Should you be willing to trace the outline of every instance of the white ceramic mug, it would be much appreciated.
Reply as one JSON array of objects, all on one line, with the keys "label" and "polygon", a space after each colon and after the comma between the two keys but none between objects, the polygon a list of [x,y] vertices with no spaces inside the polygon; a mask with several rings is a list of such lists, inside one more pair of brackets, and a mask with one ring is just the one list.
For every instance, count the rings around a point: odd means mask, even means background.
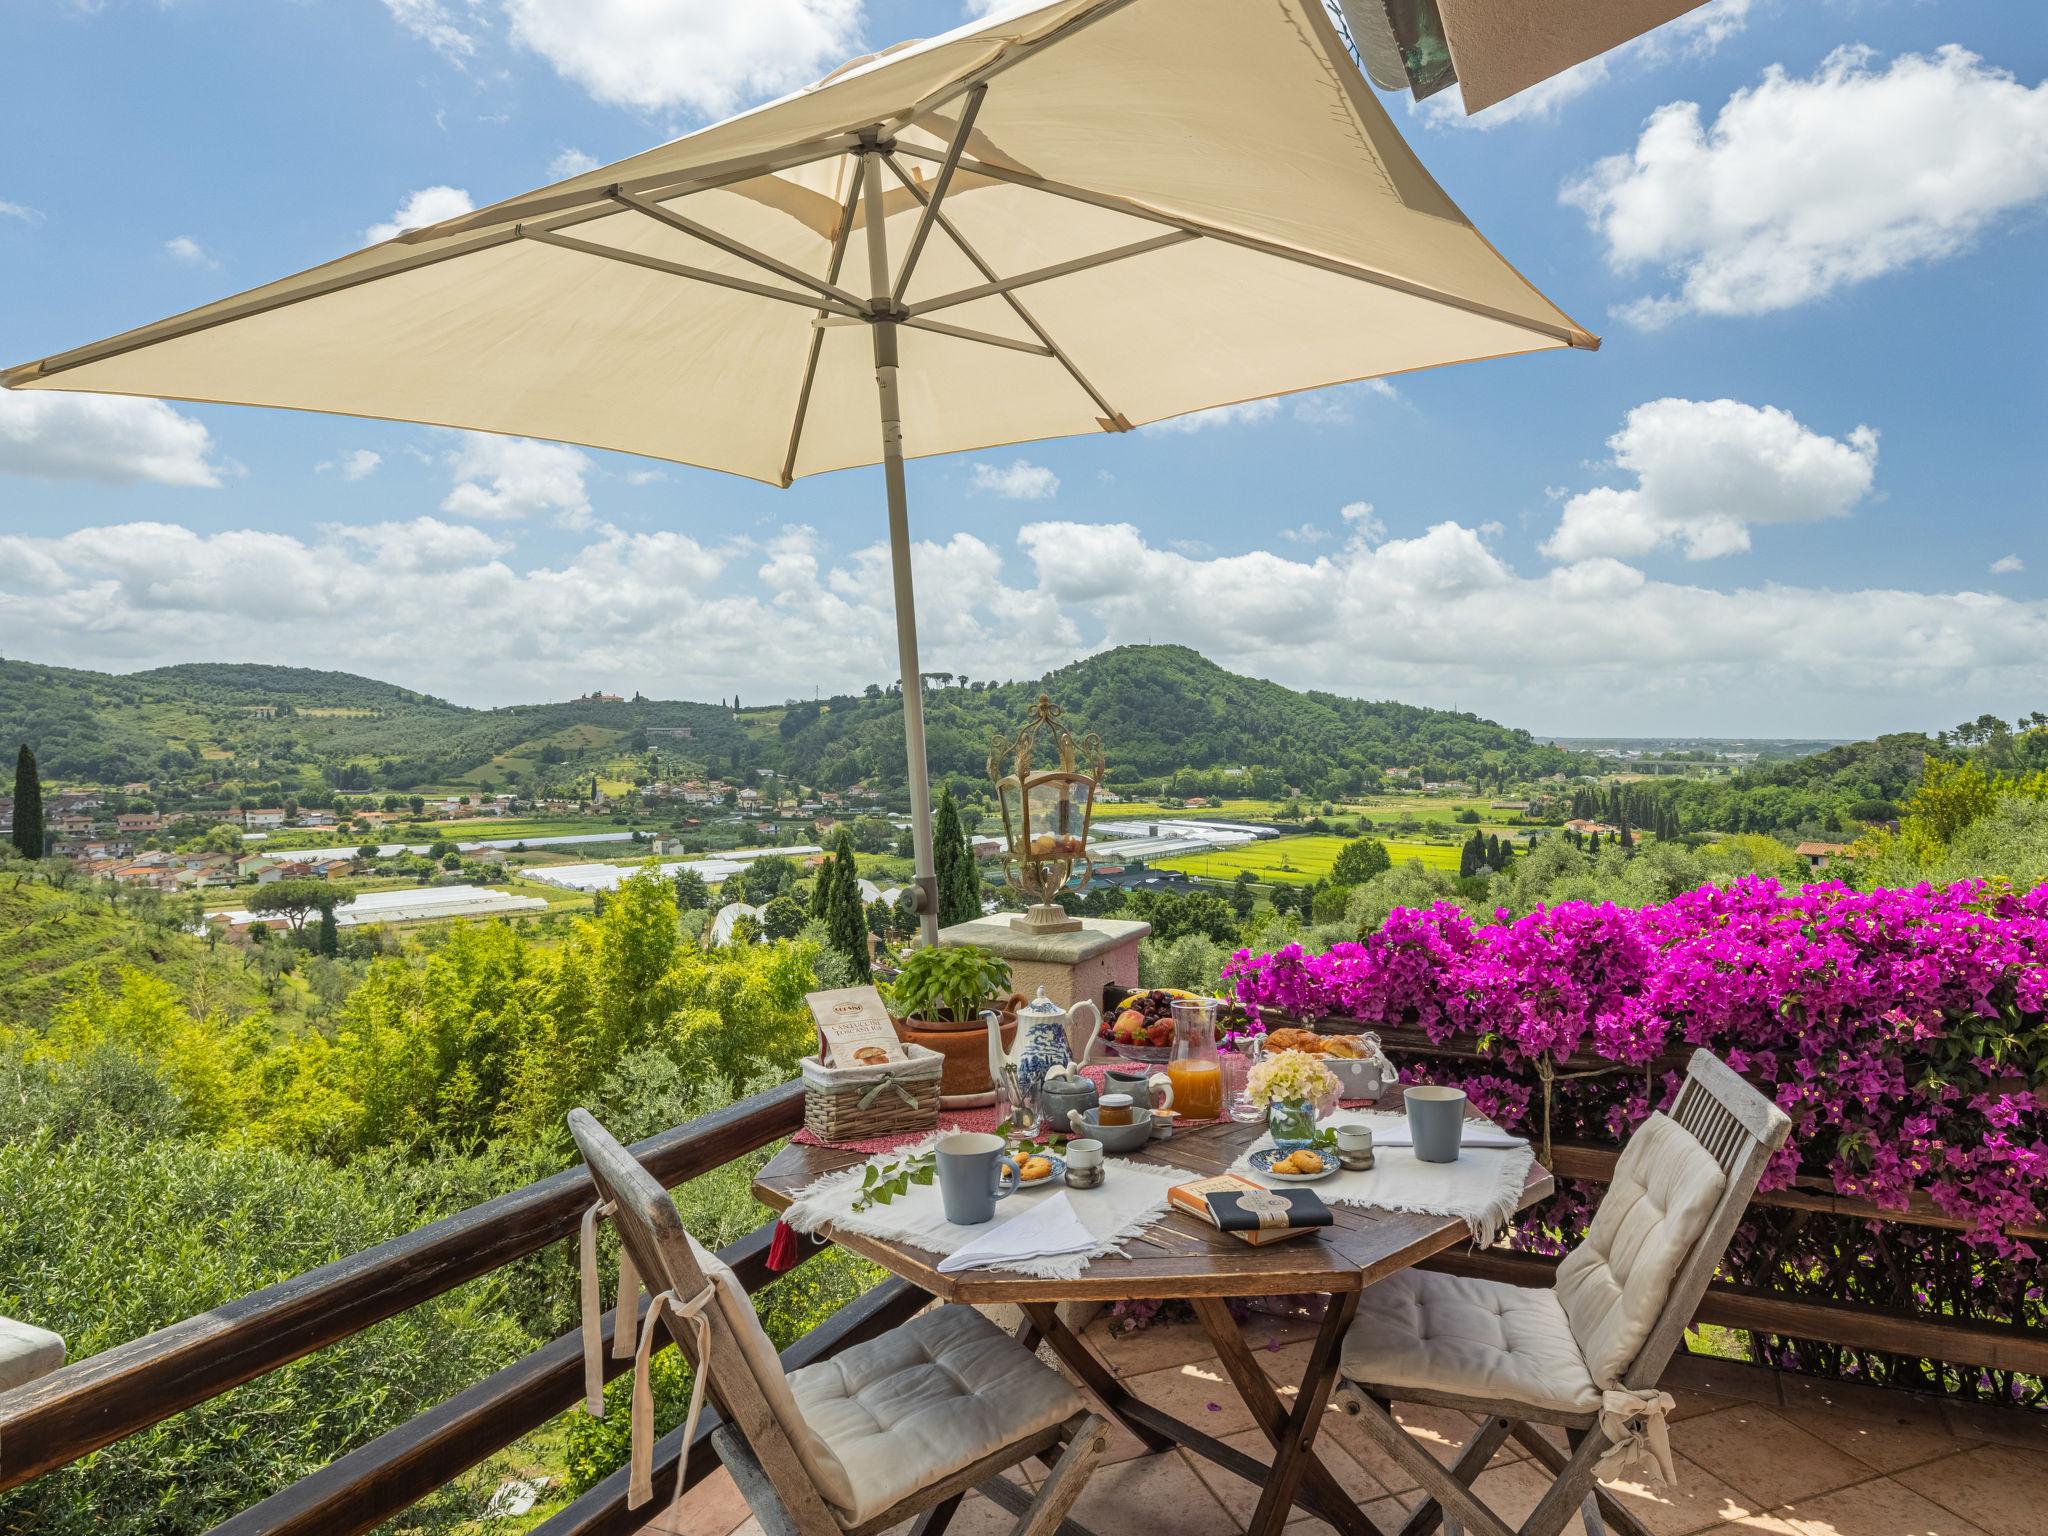
[{"label": "white ceramic mug", "polygon": [[1361,1122],[1345,1122],[1333,1126],[1337,1146],[1340,1152],[1346,1151],[1357,1152],[1371,1149],[1373,1143],[1372,1132],[1369,1126]]},{"label": "white ceramic mug", "polygon": [[1104,1160],[1104,1149],[1101,1141],[1091,1138],[1077,1138],[1068,1141],[1064,1155],[1070,1169],[1087,1170],[1101,1167]]}]

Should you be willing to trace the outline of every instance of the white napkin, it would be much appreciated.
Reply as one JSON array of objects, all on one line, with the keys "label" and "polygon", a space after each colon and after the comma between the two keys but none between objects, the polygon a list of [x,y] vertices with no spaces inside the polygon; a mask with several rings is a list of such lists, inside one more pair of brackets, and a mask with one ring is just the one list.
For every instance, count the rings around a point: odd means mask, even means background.
[{"label": "white napkin", "polygon": [[[1515,1135],[1489,1123],[1467,1120],[1460,1140],[1463,1148],[1513,1149],[1528,1145],[1527,1138]],[[1385,1115],[1384,1122],[1376,1117],[1371,1123],[1375,1147],[1412,1147],[1414,1143],[1412,1127],[1406,1115]],[[1324,1123],[1331,1125],[1343,1123],[1344,1115],[1327,1118]]]},{"label": "white napkin", "polygon": [[1029,1205],[1023,1211],[1004,1219],[1001,1213],[989,1231],[942,1259],[937,1268],[942,1274],[980,1268],[1003,1267],[1038,1258],[1088,1252],[1097,1244],[1094,1236],[1073,1211],[1066,1192],[1062,1190],[1049,1199]]}]

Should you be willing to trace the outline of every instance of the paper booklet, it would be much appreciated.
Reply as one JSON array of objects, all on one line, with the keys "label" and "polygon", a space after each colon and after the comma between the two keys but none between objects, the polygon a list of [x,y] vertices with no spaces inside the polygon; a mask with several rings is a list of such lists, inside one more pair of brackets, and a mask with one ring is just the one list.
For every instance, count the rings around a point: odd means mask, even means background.
[{"label": "paper booklet", "polygon": [[909,1059],[876,988],[871,985],[809,993],[806,1000],[820,1033],[820,1063],[829,1067],[880,1066]]},{"label": "paper booklet", "polygon": [[1272,1190],[1238,1174],[1226,1173],[1182,1183],[1169,1191],[1169,1205],[1198,1216],[1256,1247],[1309,1234],[1333,1222],[1328,1206],[1311,1190],[1302,1188]]}]

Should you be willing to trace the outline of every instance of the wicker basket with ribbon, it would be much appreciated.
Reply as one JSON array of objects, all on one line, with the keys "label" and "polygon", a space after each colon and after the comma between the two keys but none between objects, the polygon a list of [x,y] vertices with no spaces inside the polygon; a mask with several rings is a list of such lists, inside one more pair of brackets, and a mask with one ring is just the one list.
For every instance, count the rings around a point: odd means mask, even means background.
[{"label": "wicker basket with ribbon", "polygon": [[907,1043],[908,1061],[831,1068],[812,1056],[800,1062],[805,1094],[805,1127],[822,1142],[839,1143],[932,1130],[938,1123],[940,1081],[945,1059],[938,1051]]}]

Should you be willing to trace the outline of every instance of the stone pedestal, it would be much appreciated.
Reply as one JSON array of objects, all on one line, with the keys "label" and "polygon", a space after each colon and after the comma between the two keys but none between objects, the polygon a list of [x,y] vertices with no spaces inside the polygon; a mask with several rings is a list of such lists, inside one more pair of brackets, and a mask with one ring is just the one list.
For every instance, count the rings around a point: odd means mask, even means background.
[{"label": "stone pedestal", "polygon": [[1030,999],[1042,985],[1050,999],[1066,1009],[1078,1001],[1089,1001],[1100,1007],[1108,985],[1137,986],[1140,942],[1152,930],[1147,922],[1094,918],[1083,919],[1079,932],[1035,933],[1014,927],[1007,912],[943,928],[938,939],[942,945],[976,945],[1010,962],[1013,988]]}]

